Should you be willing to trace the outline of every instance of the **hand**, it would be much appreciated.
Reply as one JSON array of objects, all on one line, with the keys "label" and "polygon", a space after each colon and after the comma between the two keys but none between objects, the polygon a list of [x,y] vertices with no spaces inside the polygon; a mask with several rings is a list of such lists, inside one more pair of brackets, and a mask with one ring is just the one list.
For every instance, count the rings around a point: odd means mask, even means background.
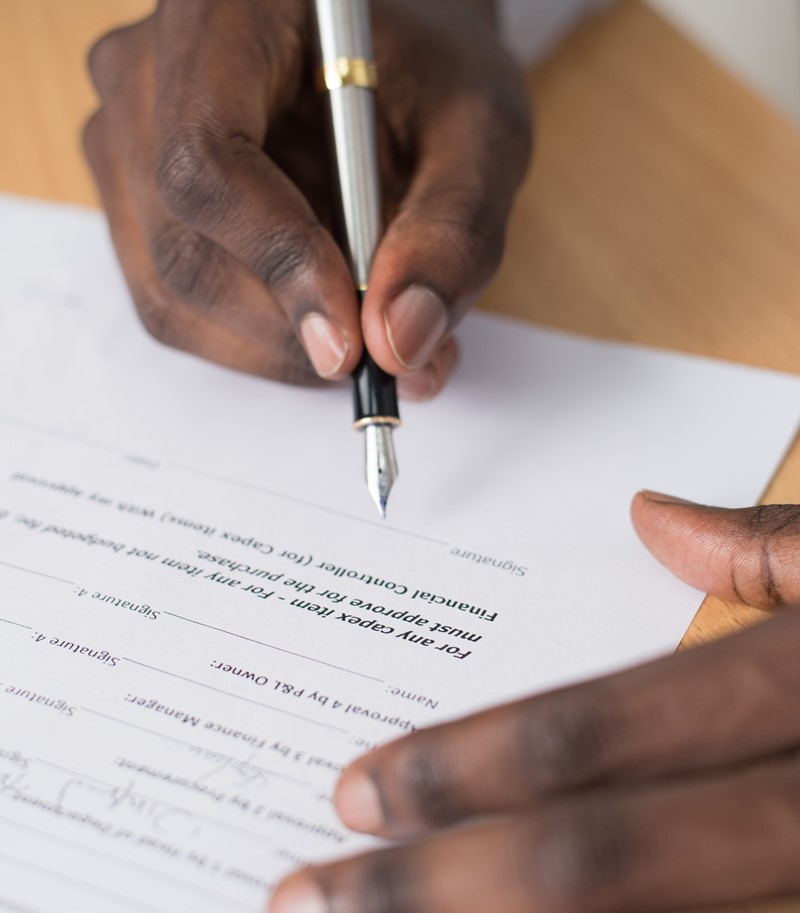
[{"label": "hand", "polygon": [[[343,821],[355,829],[409,840],[405,844],[291,876],[275,893],[269,913],[647,913],[746,900],[800,890],[800,660],[800,614],[794,609],[744,633],[612,676],[529,699],[411,735],[359,759],[343,773],[335,803]],[[665,565],[694,585],[726,598],[766,608],[800,605],[800,506],[732,510],[704,507],[653,494],[639,494],[633,504],[633,521],[645,543]]]},{"label": "hand", "polygon": [[103,37],[90,52],[90,68],[103,105],[87,126],[84,143],[109,219],[113,240],[143,323],[158,339],[227,366],[278,380],[302,383],[346,377],[358,363],[364,341],[379,365],[401,378],[400,391],[413,398],[426,398],[440,389],[456,357],[450,333],[498,266],[511,201],[530,154],[529,105],[517,70],[492,35],[491,0],[374,0],[375,50],[380,81],[377,97],[383,187],[391,220],[377,255],[361,316],[345,260],[330,234],[331,189],[322,114],[314,88],[308,0],[161,0],[155,13],[142,22]]}]

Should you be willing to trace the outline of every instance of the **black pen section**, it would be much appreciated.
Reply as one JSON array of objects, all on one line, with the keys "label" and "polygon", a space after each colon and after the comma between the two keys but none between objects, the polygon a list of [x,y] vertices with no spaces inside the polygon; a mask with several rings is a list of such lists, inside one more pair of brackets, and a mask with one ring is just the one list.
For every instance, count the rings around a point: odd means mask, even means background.
[{"label": "black pen section", "polygon": [[399,414],[395,378],[382,370],[365,350],[361,360],[353,374],[354,408],[354,422],[358,425],[366,420],[379,418],[387,420],[386,424],[399,424]]},{"label": "black pen section", "polygon": [[[383,419],[385,424],[399,425],[400,421],[395,378],[380,368],[364,348],[363,356],[352,375],[354,400],[354,426],[360,429],[372,419]],[[363,305],[364,290],[357,290],[359,308]]]}]

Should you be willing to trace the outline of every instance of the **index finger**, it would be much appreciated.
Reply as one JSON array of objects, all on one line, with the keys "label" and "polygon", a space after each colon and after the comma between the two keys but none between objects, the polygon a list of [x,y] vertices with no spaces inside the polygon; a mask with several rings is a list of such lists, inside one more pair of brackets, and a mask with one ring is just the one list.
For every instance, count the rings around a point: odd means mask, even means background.
[{"label": "index finger", "polygon": [[800,614],[791,613],[732,638],[601,679],[531,698],[405,737],[356,761],[343,774],[334,797],[339,815],[350,828],[388,836],[405,836],[479,815],[513,811],[551,795],[604,783],[633,782],[732,764],[800,743],[800,724],[795,697],[800,678],[796,657],[800,634]]},{"label": "index finger", "polygon": [[157,15],[157,100],[155,116],[156,177],[163,202],[174,218],[215,242],[254,271],[264,281],[302,339],[318,372],[327,377],[345,377],[357,364],[362,345],[356,296],[345,258],[298,188],[262,150],[271,122],[296,99],[303,73],[306,5],[297,3],[221,3],[207,0],[162,0]]}]

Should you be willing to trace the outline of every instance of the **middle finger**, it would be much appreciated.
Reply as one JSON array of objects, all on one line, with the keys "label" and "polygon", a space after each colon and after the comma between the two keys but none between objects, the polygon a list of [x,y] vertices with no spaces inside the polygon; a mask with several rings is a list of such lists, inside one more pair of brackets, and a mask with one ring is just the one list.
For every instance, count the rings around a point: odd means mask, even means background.
[{"label": "middle finger", "polygon": [[388,849],[331,865],[312,868],[290,878],[275,892],[269,913],[486,913],[651,913],[762,898],[800,890],[800,872],[795,861],[800,850],[800,763],[790,758],[760,769],[706,779],[608,790],[557,799],[510,819],[449,832],[409,845]]},{"label": "middle finger", "polygon": [[796,659],[800,633],[800,613],[791,613],[731,638],[601,679],[534,697],[413,734],[360,758],[344,772],[337,789],[336,804],[342,819],[353,829],[399,837],[478,815],[511,810],[553,794],[600,783],[641,780],[728,765],[776,752],[800,743],[800,715],[795,711],[800,672]]}]

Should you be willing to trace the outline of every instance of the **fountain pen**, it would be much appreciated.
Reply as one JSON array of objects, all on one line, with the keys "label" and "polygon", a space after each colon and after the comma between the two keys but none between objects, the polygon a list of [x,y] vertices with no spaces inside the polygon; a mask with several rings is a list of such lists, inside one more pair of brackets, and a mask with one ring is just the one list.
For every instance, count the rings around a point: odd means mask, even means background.
[{"label": "fountain pen", "polygon": [[[319,87],[326,96],[334,176],[338,194],[339,241],[348,260],[360,305],[366,292],[372,262],[382,231],[374,91],[378,82],[373,57],[368,0],[313,0],[319,52]],[[353,375],[354,407],[354,428],[363,432],[365,441],[365,475],[368,489],[384,519],[389,494],[398,474],[392,432],[400,424],[395,379],[380,368],[366,350]]]}]

